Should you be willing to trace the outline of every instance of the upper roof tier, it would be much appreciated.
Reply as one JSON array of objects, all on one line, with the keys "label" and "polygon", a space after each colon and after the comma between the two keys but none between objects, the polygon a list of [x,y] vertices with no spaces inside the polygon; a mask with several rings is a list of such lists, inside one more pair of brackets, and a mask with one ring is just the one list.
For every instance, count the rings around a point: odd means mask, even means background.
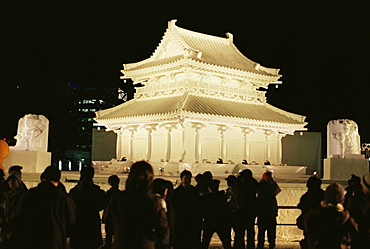
[{"label": "upper roof tier", "polygon": [[280,78],[279,69],[267,68],[249,59],[242,54],[233,43],[233,35],[229,33],[226,34],[227,38],[213,36],[192,31],[176,26],[176,20],[170,21],[167,29],[161,41],[149,59],[134,63],[124,64],[124,70],[121,72],[127,77],[134,77],[141,73],[146,69],[150,68],[152,72],[159,68],[169,64],[179,64],[175,62],[183,60],[189,60],[203,65],[206,64],[215,68],[220,68],[237,71],[240,73],[247,73],[267,77],[273,82]]}]

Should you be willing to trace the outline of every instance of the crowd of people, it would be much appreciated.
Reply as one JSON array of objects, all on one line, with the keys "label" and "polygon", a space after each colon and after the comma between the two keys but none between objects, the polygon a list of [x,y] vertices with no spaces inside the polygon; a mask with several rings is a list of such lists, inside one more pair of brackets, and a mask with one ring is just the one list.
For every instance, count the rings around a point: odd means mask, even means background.
[{"label": "crowd of people", "polygon": [[297,219],[297,227],[303,230],[304,238],[300,241],[301,249],[308,249],[341,248],[361,249],[370,248],[370,173],[366,173],[361,179],[359,176],[353,175],[348,181],[348,187],[344,189],[339,183],[333,183],[328,186],[324,192],[321,188],[322,181],[315,176],[310,177],[307,182],[307,191],[301,198],[297,206],[302,211],[300,216]]},{"label": "crowd of people", "polygon": [[[4,172],[0,171],[0,199],[0,248],[9,249],[66,249],[69,237],[69,247],[75,249],[172,249],[208,249],[213,234],[217,233],[225,249],[265,248],[265,244],[271,249],[276,247],[276,220],[278,213],[278,206],[276,196],[281,190],[273,178],[271,172],[265,171],[260,182],[256,180],[249,169],[242,170],[237,176],[230,175],[226,178],[228,189],[219,191],[220,181],[214,178],[210,170],[195,176],[196,186],[191,185],[193,176],[191,171],[185,170],[180,173],[180,185],[175,188],[171,181],[160,178],[154,179],[153,167],[147,162],[140,161],[133,164],[127,179],[124,190],[119,189],[120,178],[115,174],[107,178],[111,188],[106,192],[93,182],[94,172],[93,167],[83,167],[77,184],[68,192],[60,181],[61,173],[55,166],[48,166],[40,176],[40,182],[36,187],[28,189],[22,181],[21,166],[10,166],[6,180]],[[302,249],[370,248],[370,172],[361,178],[353,175],[346,189],[335,183],[329,185],[324,192],[321,188],[321,180],[314,175],[307,180],[307,192],[301,197],[298,207],[303,212],[297,219],[297,227],[303,230],[304,238],[300,243]],[[102,239],[101,223],[105,224],[106,240]],[[257,232],[257,245],[255,240]]]}]

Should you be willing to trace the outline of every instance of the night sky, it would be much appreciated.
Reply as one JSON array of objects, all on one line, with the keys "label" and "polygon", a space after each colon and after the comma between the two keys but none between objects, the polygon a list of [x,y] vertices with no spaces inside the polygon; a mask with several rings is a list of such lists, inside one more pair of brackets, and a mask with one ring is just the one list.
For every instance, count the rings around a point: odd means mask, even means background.
[{"label": "night sky", "polygon": [[[224,0],[173,1],[61,0],[0,0],[0,117],[0,136],[15,136],[18,119],[28,113],[45,114],[54,123],[54,117],[59,116],[60,104],[50,93],[57,94],[58,85],[66,81],[79,85],[88,85],[121,84],[120,75],[122,64],[140,61],[150,56],[162,38],[169,20],[177,19],[177,26],[203,33],[224,37],[226,32],[231,32],[234,36],[234,42],[240,51],[248,58],[266,67],[280,68],[283,84],[277,89],[273,85],[267,92],[268,102],[281,109],[306,116],[308,131],[322,132],[325,140],[326,126],[329,120],[343,118],[352,119],[358,124],[362,142],[370,142],[370,131],[368,113],[369,106],[368,95],[370,88],[368,77],[370,70],[370,1],[329,1],[286,1],[282,0],[266,1],[261,0],[243,1]],[[16,88],[29,89],[35,84],[44,85],[27,92],[36,98],[25,104]]]}]

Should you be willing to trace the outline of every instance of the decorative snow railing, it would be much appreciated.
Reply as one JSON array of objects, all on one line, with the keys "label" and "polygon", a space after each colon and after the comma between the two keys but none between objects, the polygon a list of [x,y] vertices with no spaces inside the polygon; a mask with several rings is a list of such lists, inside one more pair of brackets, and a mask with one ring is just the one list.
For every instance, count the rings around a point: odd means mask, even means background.
[{"label": "decorative snow railing", "polygon": [[184,81],[180,82],[175,82],[163,84],[158,83],[154,85],[141,87],[136,89],[135,97],[143,97],[148,98],[157,97],[161,97],[169,95],[176,95],[180,94],[184,92],[190,92],[194,93],[208,97],[217,97],[227,99],[256,102],[266,102],[265,92],[263,91],[242,89],[235,87],[226,86],[207,83],[201,82]]}]

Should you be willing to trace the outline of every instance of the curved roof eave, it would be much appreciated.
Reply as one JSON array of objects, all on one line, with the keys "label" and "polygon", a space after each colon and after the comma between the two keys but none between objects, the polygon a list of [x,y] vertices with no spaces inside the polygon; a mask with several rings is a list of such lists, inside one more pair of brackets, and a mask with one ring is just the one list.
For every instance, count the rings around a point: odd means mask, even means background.
[{"label": "curved roof eave", "polygon": [[293,129],[295,130],[299,129],[300,130],[305,129],[304,126],[307,125],[307,122],[297,123],[298,124],[286,123],[280,123],[255,119],[250,119],[228,116],[223,116],[210,114],[198,113],[184,111],[176,112],[144,115],[138,115],[126,117],[119,117],[106,119],[102,119],[96,118],[95,120],[99,123],[106,125],[135,124],[143,124],[143,119],[147,123],[159,122],[179,120],[179,116],[185,116],[185,118],[197,120],[204,122],[220,123],[241,126],[252,126],[268,128],[272,129],[289,130]]}]

